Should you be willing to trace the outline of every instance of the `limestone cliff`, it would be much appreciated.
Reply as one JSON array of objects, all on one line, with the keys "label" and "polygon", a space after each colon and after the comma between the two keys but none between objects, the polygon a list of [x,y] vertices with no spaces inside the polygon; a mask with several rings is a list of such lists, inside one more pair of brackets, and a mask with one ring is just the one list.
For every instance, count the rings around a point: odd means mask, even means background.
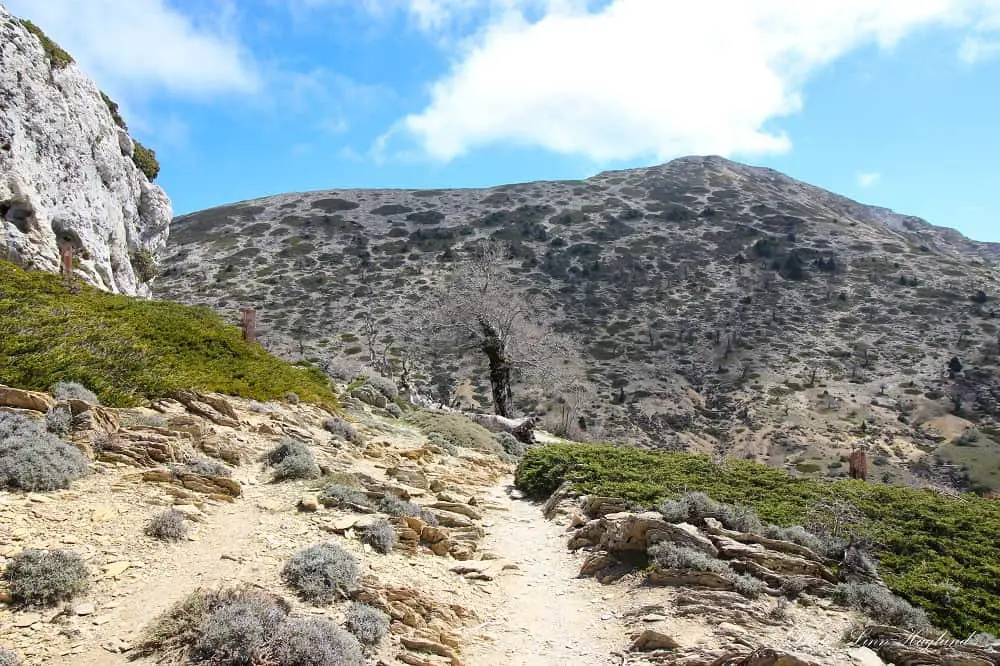
[{"label": "limestone cliff", "polygon": [[111,292],[148,296],[152,260],[165,245],[172,213],[169,199],[159,186],[152,184],[132,159],[135,143],[113,118],[111,108],[96,84],[85,75],[64,52],[0,5],[0,255],[30,268],[59,272],[61,246],[72,245],[77,276],[89,284]]}]

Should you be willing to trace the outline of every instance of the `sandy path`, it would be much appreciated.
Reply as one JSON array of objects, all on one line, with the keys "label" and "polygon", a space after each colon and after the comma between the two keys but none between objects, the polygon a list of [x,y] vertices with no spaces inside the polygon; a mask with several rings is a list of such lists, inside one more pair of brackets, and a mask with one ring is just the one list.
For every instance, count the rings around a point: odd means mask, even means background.
[{"label": "sandy path", "polygon": [[576,554],[567,551],[565,528],[543,519],[539,505],[523,500],[512,500],[506,492],[510,479],[488,490],[485,499],[507,509],[493,512],[488,516],[484,547],[506,561],[517,565],[520,570],[503,573],[494,584],[498,586],[484,615],[486,623],[463,649],[465,662],[473,666],[510,666],[587,665],[600,666],[621,664],[621,656],[614,653],[627,645],[622,625],[611,611],[614,590],[600,585],[592,579],[576,578],[581,563]]}]

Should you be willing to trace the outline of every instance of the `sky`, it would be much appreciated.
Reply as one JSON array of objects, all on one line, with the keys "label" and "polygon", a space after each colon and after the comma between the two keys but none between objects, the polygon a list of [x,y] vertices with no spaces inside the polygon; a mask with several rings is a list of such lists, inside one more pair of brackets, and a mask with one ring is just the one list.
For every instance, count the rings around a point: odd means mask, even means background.
[{"label": "sky", "polygon": [[979,241],[1000,240],[1000,0],[372,0],[1,0],[13,14],[31,19],[62,45],[120,106],[134,136],[158,153],[160,179],[178,214],[283,192],[368,187],[436,188],[489,186],[523,181],[585,178],[604,170],[648,166],[689,154],[715,154],[780,171],[852,198],[952,227]]}]

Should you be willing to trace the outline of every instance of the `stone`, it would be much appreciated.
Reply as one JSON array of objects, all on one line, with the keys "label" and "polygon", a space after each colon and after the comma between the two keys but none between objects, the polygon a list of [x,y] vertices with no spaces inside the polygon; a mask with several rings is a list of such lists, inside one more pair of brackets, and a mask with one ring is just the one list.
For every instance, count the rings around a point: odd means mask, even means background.
[{"label": "stone", "polygon": [[433,509],[431,511],[441,526],[458,528],[475,526],[472,520],[465,515],[441,509]]},{"label": "stone", "polygon": [[733,588],[732,583],[720,574],[712,572],[705,572],[677,569],[653,569],[648,575],[649,582],[656,585],[675,586],[697,586],[723,590],[729,590]]},{"label": "stone", "polygon": [[364,385],[352,390],[351,396],[365,403],[378,408],[383,409],[388,405],[388,398],[375,388],[369,385]]},{"label": "stone", "polygon": [[650,629],[646,629],[635,639],[630,649],[633,651],[648,651],[665,649],[671,650],[681,646],[671,637],[661,632]]},{"label": "stone", "polygon": [[298,501],[297,505],[298,510],[305,512],[316,512],[319,508],[319,502],[316,495],[303,495]]},{"label": "stone", "polygon": [[[44,413],[49,411],[55,405],[55,401],[49,394],[8,387],[4,385],[0,385],[0,406],[29,410]],[[3,10],[0,6],[0,17],[1,19]]]},{"label": "stone", "polygon": [[[703,552],[712,557],[718,557],[718,551],[712,540],[702,534],[695,526],[685,523],[678,524],[653,522],[647,529],[646,539],[649,545],[653,545],[662,541],[667,541]],[[641,514],[641,516],[660,516],[658,513]]]},{"label": "stone", "polygon": [[107,578],[116,578],[125,572],[132,565],[127,561],[117,561],[104,566],[103,569],[104,576]]},{"label": "stone", "polygon": [[92,615],[95,611],[95,606],[91,603],[84,603],[76,606],[73,609],[74,614],[78,616],[87,616]]},{"label": "stone", "polygon": [[593,576],[605,569],[618,564],[618,559],[606,551],[597,551],[589,554],[580,568],[579,575],[584,576]]},{"label": "stone", "polygon": [[428,489],[428,479],[422,470],[411,463],[406,463],[386,470],[387,476],[394,478],[407,485],[424,490]]},{"label": "stone", "polygon": [[172,217],[171,203],[161,188],[150,182],[123,150],[124,143],[97,86],[75,63],[61,68],[52,67],[39,40],[0,5],[0,31],[4,36],[4,63],[0,71],[0,95],[3,99],[4,139],[0,154],[0,201],[5,203],[5,219],[0,220],[0,254],[26,267],[56,273],[60,271],[60,245],[73,246],[75,274],[78,280],[106,291],[148,297],[151,289],[133,265],[132,252],[142,249],[156,255],[164,249]]},{"label": "stone", "polygon": [[465,503],[445,501],[441,501],[428,505],[433,509],[441,509],[464,515],[473,520],[482,520],[482,515],[477,510]]}]

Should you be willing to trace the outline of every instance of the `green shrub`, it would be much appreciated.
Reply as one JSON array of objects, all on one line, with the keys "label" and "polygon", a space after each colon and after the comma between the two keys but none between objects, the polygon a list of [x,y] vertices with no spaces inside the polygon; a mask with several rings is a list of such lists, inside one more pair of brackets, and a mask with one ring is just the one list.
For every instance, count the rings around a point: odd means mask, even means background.
[{"label": "green shrub", "polygon": [[526,449],[525,444],[519,440],[513,435],[507,432],[499,432],[494,434],[494,438],[501,446],[505,453],[516,458],[522,458]]},{"label": "green shrub", "polygon": [[71,482],[88,473],[88,460],[76,447],[48,432],[44,421],[20,415],[0,412],[0,488],[16,488],[29,491],[50,491],[69,487]]},{"label": "green shrub", "polygon": [[37,38],[41,44],[46,56],[52,67],[59,69],[63,68],[74,62],[72,57],[56,43],[49,38],[40,28],[30,21],[26,19],[21,19],[20,22],[25,28]]},{"label": "green shrub", "polygon": [[62,401],[71,400],[79,400],[90,404],[99,405],[100,401],[96,394],[91,391],[81,384],[76,382],[63,381],[59,381],[50,388],[50,392],[56,400]]},{"label": "green shrub", "polygon": [[291,405],[297,405],[301,402],[298,394],[293,391],[290,391],[285,394],[284,398],[287,403]]},{"label": "green shrub", "polygon": [[22,666],[23,662],[18,654],[5,648],[0,647],[0,666]]},{"label": "green shrub", "polygon": [[723,574],[726,579],[732,584],[735,591],[744,596],[751,599],[757,599],[765,588],[764,582],[750,575],[742,574],[730,570]]},{"label": "green shrub", "polygon": [[126,131],[128,130],[127,125],[124,119],[120,114],[118,104],[102,91],[101,90],[100,94],[111,115],[113,120],[118,127]]},{"label": "green shrub", "polygon": [[731,459],[715,465],[709,457],[695,454],[644,451],[635,448],[577,444],[556,444],[529,449],[516,470],[516,485],[533,497],[547,497],[565,480],[571,480],[576,491],[620,498],[650,507],[696,488],[719,502],[742,503],[764,521],[780,526],[821,524],[838,537],[845,534],[835,531],[842,522],[841,509],[856,513],[859,521],[850,530],[877,537],[875,551],[884,580],[895,594],[924,609],[934,624],[963,637],[974,631],[1000,632],[1000,503],[967,493],[953,499],[930,491],[850,480],[821,480],[798,477],[753,461]]},{"label": "green shrub", "polygon": [[764,535],[769,538],[792,542],[805,547],[822,556],[839,560],[847,544],[843,539],[827,535],[816,535],[797,525],[786,527],[782,527],[775,525],[769,525],[764,530]]},{"label": "green shrub", "polygon": [[339,483],[331,483],[324,486],[318,496],[318,500],[324,507],[331,508],[335,508],[347,504],[352,504],[364,507],[371,507],[371,502],[366,494],[358,490]]},{"label": "green shrub", "polygon": [[88,590],[90,582],[90,574],[82,558],[76,553],[66,550],[53,550],[25,549],[10,559],[4,572],[3,577],[15,602],[34,605],[50,605],[70,599]]},{"label": "green shrub", "polygon": [[348,610],[345,623],[346,628],[363,644],[369,646],[375,646],[387,635],[389,628],[389,617],[380,611],[368,605],[361,603],[353,603]]},{"label": "green shrub", "polygon": [[359,565],[354,556],[336,543],[329,542],[319,544],[297,551],[284,566],[281,573],[282,580],[297,592],[302,599],[313,604],[328,603],[338,598],[347,598],[356,586],[359,575]]},{"label": "green shrub", "polygon": [[414,425],[426,435],[430,433],[436,433],[445,441],[455,447],[465,447],[480,451],[492,453],[499,453],[504,450],[493,437],[493,433],[467,417],[460,414],[431,412],[426,410],[419,410],[406,416],[405,421]]},{"label": "green shrub", "polygon": [[274,468],[274,481],[278,481],[294,479],[311,479],[320,477],[321,472],[308,445],[298,440],[286,439],[266,453],[266,461],[268,465]]},{"label": "green shrub", "polygon": [[396,532],[392,525],[386,520],[382,519],[377,521],[363,531],[361,535],[362,542],[369,545],[377,552],[382,554],[386,554],[390,553],[398,542],[398,537]]},{"label": "green shrub", "polygon": [[134,272],[141,282],[146,283],[154,279],[158,274],[157,262],[153,252],[146,248],[141,248],[134,251],[130,252],[130,261]]},{"label": "green shrub", "polygon": [[62,379],[80,382],[95,390],[104,404],[116,407],[136,406],[144,400],[165,397],[180,389],[212,391],[265,401],[274,399],[293,389],[304,400],[333,409],[337,404],[326,377],[318,368],[304,368],[289,363],[243,341],[240,328],[226,324],[211,309],[109,294],[83,285],[78,294],[67,291],[58,275],[26,270],[10,262],[0,261],[0,359],[0,383],[43,391]]},{"label": "green shrub", "polygon": [[154,515],[146,525],[144,531],[148,536],[165,541],[179,541],[187,538],[189,530],[183,513],[170,509]]},{"label": "green shrub", "polygon": [[155,151],[146,147],[137,140],[134,140],[134,148],[132,160],[135,165],[147,178],[151,182],[155,181],[160,169],[160,166],[156,158]]}]

